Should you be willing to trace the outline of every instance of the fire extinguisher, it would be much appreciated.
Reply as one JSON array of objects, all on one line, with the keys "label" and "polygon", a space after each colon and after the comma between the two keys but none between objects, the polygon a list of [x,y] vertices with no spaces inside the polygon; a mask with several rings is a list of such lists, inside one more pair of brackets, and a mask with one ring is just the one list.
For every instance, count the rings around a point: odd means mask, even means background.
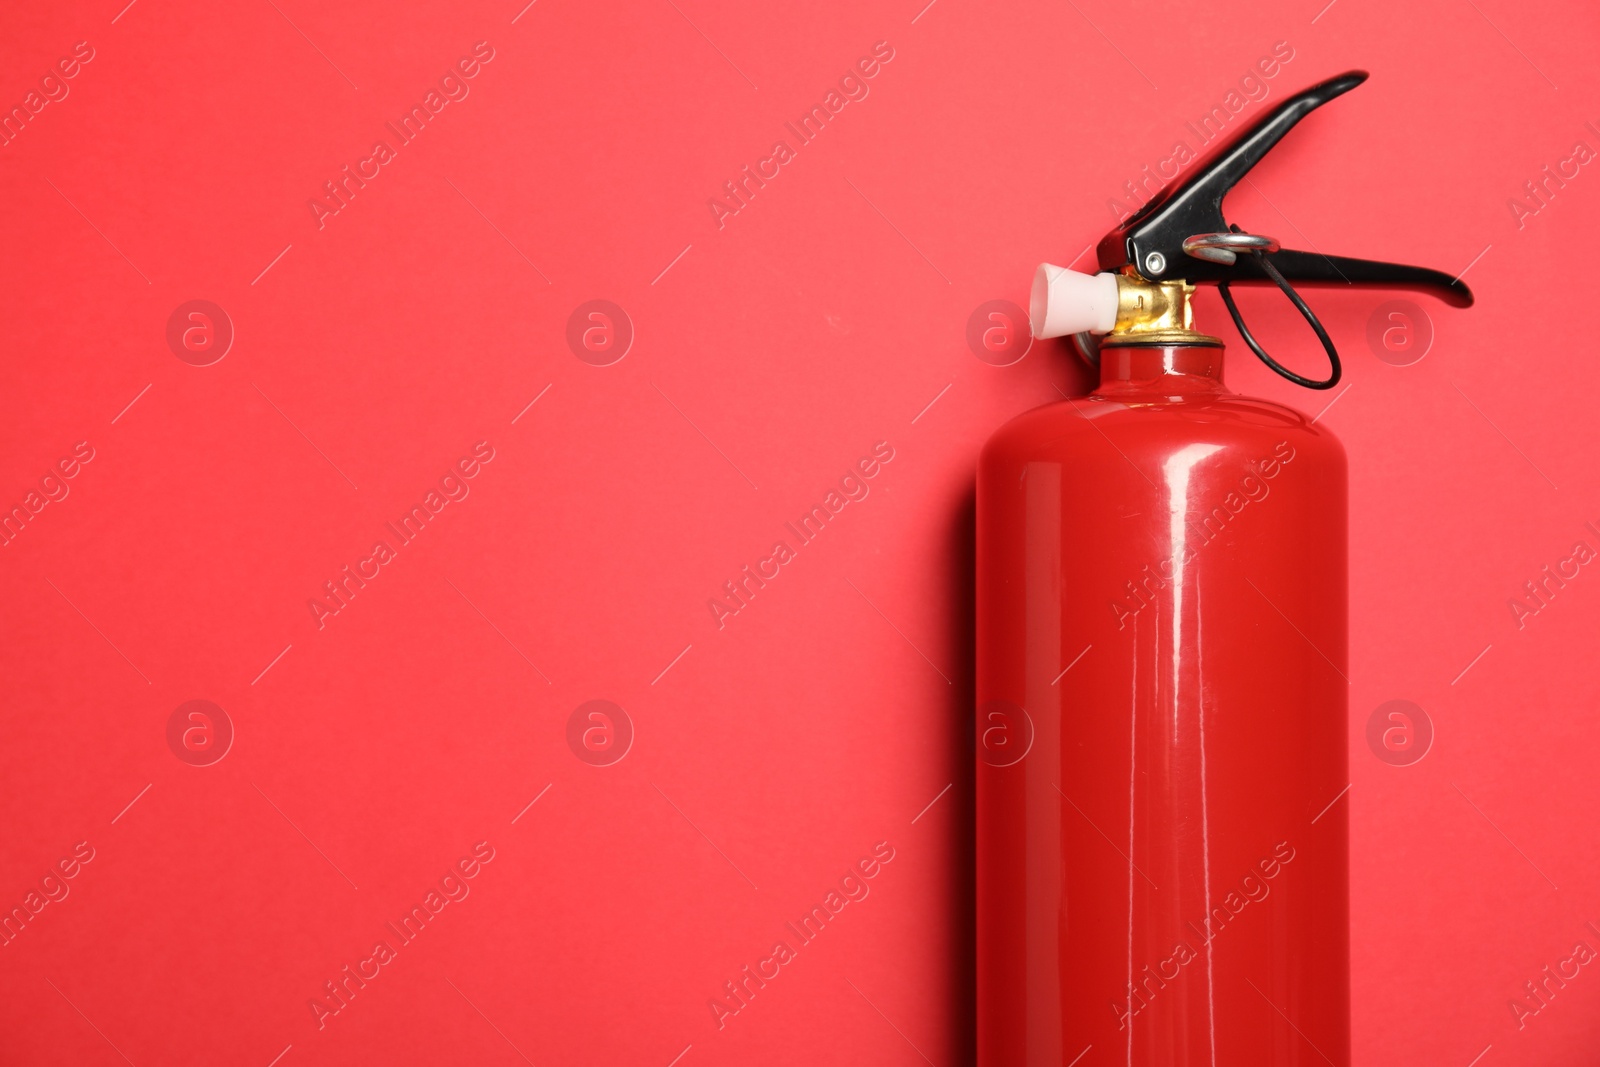
[{"label": "fire extinguisher", "polygon": [[[1029,318],[1037,338],[1073,335],[1101,378],[1091,396],[1049,405],[1015,418],[989,440],[979,460],[977,554],[977,1024],[980,1067],[1348,1065],[1346,458],[1336,438],[1294,409],[1228,392],[1222,381],[1223,341],[1194,330],[1190,304],[1196,285],[1215,283],[1243,340],[1272,370],[1309,389],[1330,389],[1341,378],[1338,351],[1295,286],[1346,285],[1424,290],[1459,308],[1473,302],[1467,286],[1436,270],[1290,250],[1223,220],[1223,197],[1304,115],[1367,79],[1352,71],[1286,99],[1099,242],[1095,276],[1042,264],[1035,278]],[[1311,325],[1332,367],[1325,379],[1306,378],[1275,361],[1246,327],[1229,290],[1233,284],[1275,284]]]}]

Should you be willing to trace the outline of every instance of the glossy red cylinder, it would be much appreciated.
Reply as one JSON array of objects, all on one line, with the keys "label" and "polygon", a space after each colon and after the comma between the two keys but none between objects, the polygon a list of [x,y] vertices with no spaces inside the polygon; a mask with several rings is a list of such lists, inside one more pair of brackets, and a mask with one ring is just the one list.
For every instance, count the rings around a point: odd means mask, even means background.
[{"label": "glossy red cylinder", "polygon": [[1330,433],[1289,408],[1232,394],[1223,386],[1221,346],[1103,347],[1100,386],[1091,396],[1034,409],[1007,424],[985,445],[978,472],[976,863],[979,1067],[1348,1065],[1346,466],[1342,447]]}]

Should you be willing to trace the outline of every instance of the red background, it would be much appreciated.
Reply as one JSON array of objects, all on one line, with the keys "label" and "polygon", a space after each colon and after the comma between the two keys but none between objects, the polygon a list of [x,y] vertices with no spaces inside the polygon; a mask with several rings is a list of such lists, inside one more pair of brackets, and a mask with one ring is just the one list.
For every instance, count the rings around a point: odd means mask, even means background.
[{"label": "red background", "polygon": [[[1009,416],[1089,386],[1066,346],[1051,341],[1004,368],[977,359],[965,340],[968,315],[989,299],[1023,302],[1037,261],[1069,262],[1113,223],[1107,205],[1282,40],[1294,53],[1238,122],[1313,81],[1359,66],[1373,79],[1303,123],[1229,200],[1230,218],[1295,246],[1465,270],[1480,303],[1460,312],[1420,297],[1435,332],[1427,357],[1406,367],[1377,359],[1365,331],[1384,293],[1322,291],[1311,297],[1346,356],[1348,385],[1323,417],[1347,445],[1352,469],[1351,787],[1355,1050],[1360,1064],[1589,1064],[1600,1030],[1600,977],[1585,967],[1520,1027],[1509,1002],[1582,941],[1600,949],[1600,861],[1593,844],[1600,581],[1585,568],[1520,629],[1507,601],[1600,523],[1586,321],[1600,182],[1586,166],[1521,226],[1507,199],[1598,135],[1597,15],[1581,2],[1194,4],[883,2],[757,6],[713,0],[415,4],[102,0],[8,8],[0,16],[0,98],[9,108],[84,39],[95,56],[1,153],[0,498],[9,509],[82,440],[95,456],[0,554],[5,692],[0,904],[16,908],[81,840],[95,856],[0,954],[0,1056],[6,1064],[619,1063],[967,1063],[970,1059],[971,492],[977,448]],[[880,440],[895,450],[870,489],[720,630],[706,604]],[[706,203],[881,40],[894,49],[869,88],[721,229]],[[320,630],[307,604],[481,440],[495,450],[469,489]],[[895,856],[826,931],[720,1030],[708,1003],[881,841]],[[481,840],[494,861],[322,1029],[308,1003]],[[495,58],[322,229],[308,204],[480,40]],[[1437,734],[1423,761],[1391,767],[1368,750],[1366,718],[1392,698],[1420,704]],[[621,362],[593,367],[567,346],[568,316],[592,298],[624,307],[636,336]],[[197,368],[167,346],[168,316],[195,298],[221,305],[237,335],[223,360]],[[636,734],[621,762],[591,767],[567,744],[568,717],[591,698],[619,703]],[[193,698],[221,706],[237,734],[220,763],[191,767],[167,745],[167,720]],[[1315,411],[1334,398],[1297,390],[1250,359],[1209,293],[1201,325],[1230,339],[1233,387]],[[1248,292],[1245,313],[1309,374],[1321,358],[1281,297]]]}]

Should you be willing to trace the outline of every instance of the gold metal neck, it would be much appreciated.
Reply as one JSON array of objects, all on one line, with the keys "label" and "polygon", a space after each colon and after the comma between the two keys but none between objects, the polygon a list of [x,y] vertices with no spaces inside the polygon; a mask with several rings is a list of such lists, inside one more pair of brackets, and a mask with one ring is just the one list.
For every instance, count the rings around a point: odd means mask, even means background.
[{"label": "gold metal neck", "polygon": [[1116,320],[1112,331],[1103,337],[1101,345],[1202,345],[1221,346],[1223,342],[1217,338],[1197,332],[1192,327],[1192,309],[1189,301],[1196,287],[1180,279],[1151,283],[1132,271],[1117,276],[1118,304]]}]

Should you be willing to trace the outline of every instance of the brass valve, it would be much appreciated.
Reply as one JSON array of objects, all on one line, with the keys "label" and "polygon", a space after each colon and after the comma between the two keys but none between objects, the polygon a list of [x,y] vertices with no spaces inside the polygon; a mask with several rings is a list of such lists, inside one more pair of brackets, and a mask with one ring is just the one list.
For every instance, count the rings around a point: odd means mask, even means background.
[{"label": "brass valve", "polygon": [[1222,345],[1221,340],[1195,331],[1190,300],[1196,287],[1181,279],[1151,282],[1130,270],[1116,276],[1117,294],[1116,320],[1112,330],[1103,337],[1101,344],[1151,344]]}]

